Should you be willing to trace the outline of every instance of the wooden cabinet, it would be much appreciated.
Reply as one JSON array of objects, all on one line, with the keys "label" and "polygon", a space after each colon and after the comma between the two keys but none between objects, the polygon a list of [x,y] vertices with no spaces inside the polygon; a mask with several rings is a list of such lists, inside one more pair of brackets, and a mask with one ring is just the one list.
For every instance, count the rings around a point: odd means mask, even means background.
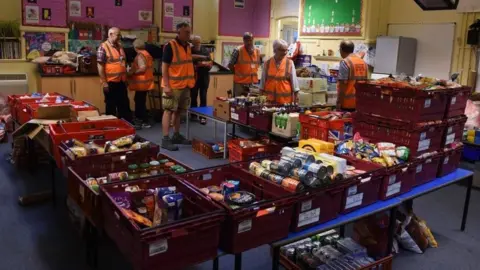
[{"label": "wooden cabinet", "polygon": [[42,77],[41,80],[40,84],[39,91],[43,93],[54,92],[67,96],[71,98],[74,98],[73,87],[73,78],[71,77]]},{"label": "wooden cabinet", "polygon": [[100,113],[105,113],[105,107],[103,90],[100,81],[99,77],[92,76],[94,77],[78,77],[74,78],[73,89],[74,95],[74,99],[80,101],[84,101],[89,103],[93,105],[99,109]]},{"label": "wooden cabinet", "polygon": [[233,88],[233,74],[227,74],[223,75],[211,75],[210,77],[210,81],[209,88],[207,92],[207,104],[208,106],[212,106],[214,101],[216,97],[227,97],[228,93],[227,92]]}]

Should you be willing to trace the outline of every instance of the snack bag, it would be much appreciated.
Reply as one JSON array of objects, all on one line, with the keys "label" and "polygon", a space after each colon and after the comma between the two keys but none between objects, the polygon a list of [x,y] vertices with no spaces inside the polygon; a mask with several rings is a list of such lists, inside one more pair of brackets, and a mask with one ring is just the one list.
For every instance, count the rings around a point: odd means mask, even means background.
[{"label": "snack bag", "polygon": [[125,136],[117,139],[111,142],[112,144],[113,145],[119,148],[125,147],[125,146],[133,144],[133,141],[134,135],[128,135],[130,136]]},{"label": "snack bag", "polygon": [[400,146],[396,148],[396,157],[402,160],[408,160],[410,152],[410,149],[408,147],[402,146]]},{"label": "snack bag", "polygon": [[431,232],[431,231],[424,220],[421,219],[416,216],[415,217],[416,221],[417,219],[418,224],[424,235],[428,240],[429,246],[433,248],[437,248],[438,246],[438,244],[435,238]]},{"label": "snack bag", "polygon": [[385,142],[379,142],[381,143],[377,143],[377,147],[381,155],[387,155],[391,157],[392,157],[396,156],[395,145],[396,144]]}]

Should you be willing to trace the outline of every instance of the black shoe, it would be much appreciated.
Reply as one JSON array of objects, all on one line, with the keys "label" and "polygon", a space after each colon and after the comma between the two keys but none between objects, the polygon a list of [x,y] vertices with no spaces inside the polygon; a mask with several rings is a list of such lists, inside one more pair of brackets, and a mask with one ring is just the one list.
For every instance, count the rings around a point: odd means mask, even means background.
[{"label": "black shoe", "polygon": [[141,125],[142,130],[143,129],[147,129],[151,128],[151,125],[149,123],[145,122],[144,121]]},{"label": "black shoe", "polygon": [[183,136],[180,134],[178,133],[173,135],[171,140],[173,144],[190,145],[191,145],[191,141],[187,139]]},{"label": "black shoe", "polygon": [[178,147],[173,143],[172,139],[168,138],[164,138],[162,139],[161,148],[163,148],[170,151],[178,151]]},{"label": "black shoe", "polygon": [[206,118],[202,117],[200,119],[200,124],[205,125],[207,124],[207,122]]}]

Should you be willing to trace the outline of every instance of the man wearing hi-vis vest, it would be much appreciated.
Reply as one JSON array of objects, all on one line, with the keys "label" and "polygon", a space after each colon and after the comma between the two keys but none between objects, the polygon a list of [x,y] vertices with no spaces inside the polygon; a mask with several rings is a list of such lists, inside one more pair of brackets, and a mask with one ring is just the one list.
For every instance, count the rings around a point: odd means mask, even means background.
[{"label": "man wearing hi-vis vest", "polygon": [[132,118],[126,84],[127,73],[126,68],[126,56],[124,51],[119,42],[121,37],[120,30],[115,27],[108,30],[108,39],[99,46],[97,53],[97,66],[105,98],[106,112],[107,115],[113,115],[131,122]]},{"label": "man wearing hi-vis vest", "polygon": [[[177,37],[166,44],[164,48],[162,59],[162,85],[163,89],[162,102],[162,106],[164,111],[162,121],[162,129],[163,137],[161,147],[170,151],[178,151],[176,144],[190,144],[192,143],[180,134],[180,117],[181,113],[189,109],[190,103],[190,89],[195,86],[195,78],[191,47],[189,43],[191,33],[191,29],[188,23],[183,22],[176,25]],[[170,124],[173,116],[174,135],[170,139],[169,135]]]},{"label": "man wearing hi-vis vest", "polygon": [[240,96],[248,91],[246,89],[249,85],[258,83],[258,71],[260,63],[260,54],[259,50],[254,47],[254,41],[253,34],[246,32],[243,36],[243,41],[244,45],[237,48],[233,50],[230,61],[228,65],[229,69],[234,73],[234,85],[233,92],[234,96]]},{"label": "man wearing hi-vis vest", "polygon": [[135,91],[135,95],[134,99],[135,103],[135,121],[134,121],[136,129],[149,128],[151,127],[148,121],[146,102],[147,93],[155,88],[154,81],[153,62],[153,58],[145,49],[145,43],[142,39],[137,39],[133,42],[133,46],[137,54],[133,62],[131,70],[128,73],[128,87],[130,91]]},{"label": "man wearing hi-vis vest", "polygon": [[260,87],[263,93],[267,96],[267,100],[271,103],[280,104],[290,104],[296,102],[296,94],[299,90],[298,80],[297,80],[295,67],[293,61],[287,57],[288,47],[288,43],[283,40],[275,40],[273,43],[274,56],[265,62],[262,72]]},{"label": "man wearing hi-vis vest", "polygon": [[337,91],[338,95],[337,100],[337,110],[350,111],[356,111],[355,83],[358,81],[363,81],[368,79],[368,67],[364,60],[357,55],[353,53],[355,48],[353,42],[349,41],[342,41],[340,45],[340,53],[343,59],[340,63],[337,81]]}]

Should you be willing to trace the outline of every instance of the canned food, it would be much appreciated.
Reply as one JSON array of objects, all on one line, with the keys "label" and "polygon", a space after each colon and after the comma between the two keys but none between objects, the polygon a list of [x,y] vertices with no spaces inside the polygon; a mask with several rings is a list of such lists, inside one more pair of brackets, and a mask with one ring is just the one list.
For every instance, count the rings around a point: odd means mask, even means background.
[{"label": "canned food", "polygon": [[266,169],[270,171],[271,171],[270,165],[271,167],[272,161],[270,160],[264,160],[261,162],[261,166]]},{"label": "canned food", "polygon": [[307,182],[309,178],[313,178],[314,177],[313,173],[303,169],[300,169],[296,168],[298,169],[293,169],[291,172],[291,176],[296,179],[300,180],[302,182]]},{"label": "canned food", "polygon": [[316,175],[319,178],[323,178],[326,173],[327,175],[327,167],[322,165],[323,164],[312,163],[308,163],[303,166],[304,169],[309,171]]},{"label": "canned food", "polygon": [[313,245],[311,244],[307,244],[305,245],[306,249],[306,252],[311,253],[312,249],[313,249]]},{"label": "canned food", "polygon": [[284,160],[281,160],[278,164],[277,173],[281,175],[287,176],[291,170],[292,168],[292,164]]},{"label": "canned food", "polygon": [[261,173],[257,175],[257,176],[268,180],[270,177],[271,173],[268,171],[264,169],[262,170],[264,171],[259,172]]},{"label": "canned food", "polygon": [[284,156],[292,156],[294,155],[296,151],[293,148],[289,147],[283,147],[281,151],[281,155]]},{"label": "canned food", "polygon": [[281,161],[285,161],[287,163],[292,164],[290,165],[294,168],[298,168],[302,167],[302,160],[292,157],[286,156],[282,156],[281,159]]},{"label": "canned food", "polygon": [[303,163],[314,163],[315,161],[315,157],[313,155],[306,153],[301,152],[297,152],[294,154],[294,158],[296,159],[300,159]]},{"label": "canned food", "polygon": [[256,174],[256,170],[260,168],[263,168],[261,164],[257,162],[251,162],[249,166],[249,170],[253,173]]},{"label": "canned food", "polygon": [[272,181],[280,185],[281,185],[282,182],[285,177],[279,175],[275,175]]},{"label": "canned food", "polygon": [[234,185],[234,191],[238,191],[239,189],[240,181],[236,180],[228,180],[228,183],[230,183]]},{"label": "canned food", "polygon": [[288,248],[285,253],[286,257],[291,261],[293,262],[297,261],[295,259],[295,254],[296,250],[293,248]]},{"label": "canned food", "polygon": [[337,173],[334,177],[334,181],[336,182],[341,181],[345,179],[343,174],[338,173],[338,175]]},{"label": "canned food", "polygon": [[302,191],[304,188],[300,181],[290,178],[284,178],[281,183],[282,186],[291,191],[295,192]]}]

